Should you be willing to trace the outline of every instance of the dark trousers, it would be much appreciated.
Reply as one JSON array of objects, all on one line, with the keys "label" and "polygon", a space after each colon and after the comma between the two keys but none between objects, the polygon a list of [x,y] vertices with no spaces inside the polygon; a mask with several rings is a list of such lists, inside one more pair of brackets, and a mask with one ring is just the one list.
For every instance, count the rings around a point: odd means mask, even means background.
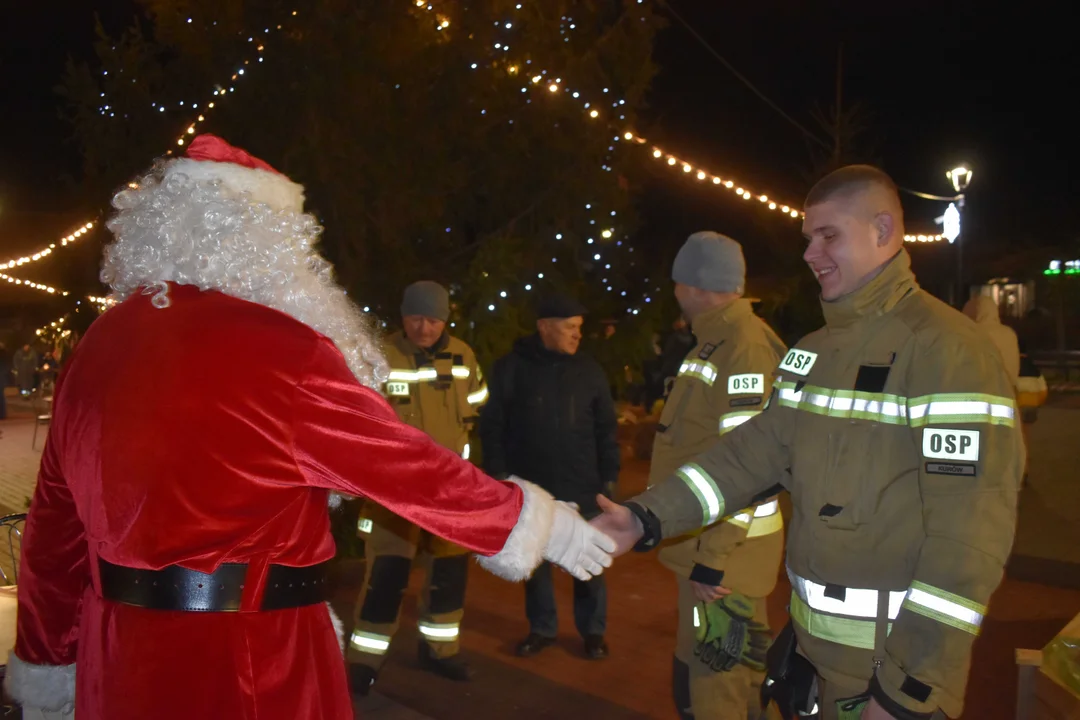
[{"label": "dark trousers", "polygon": [[[526,615],[530,625],[530,632],[544,637],[553,638],[557,636],[558,624],[551,565],[545,561],[536,570],[530,579],[525,582]],[[573,602],[575,625],[582,637],[589,635],[603,635],[606,628],[606,588],[604,576],[600,575],[586,582],[573,579]]]}]

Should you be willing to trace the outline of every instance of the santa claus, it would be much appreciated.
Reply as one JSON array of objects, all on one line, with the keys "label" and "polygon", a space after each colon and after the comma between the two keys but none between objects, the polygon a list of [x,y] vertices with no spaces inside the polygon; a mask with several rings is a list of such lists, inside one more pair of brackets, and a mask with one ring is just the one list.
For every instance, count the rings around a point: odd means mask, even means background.
[{"label": "santa claus", "polygon": [[120,302],[94,323],[75,351],[55,393],[54,416],[22,542],[17,643],[7,665],[6,690],[24,707],[71,712],[81,720],[224,718],[330,720],[354,718],[342,658],[341,627],[323,602],[327,562],[334,556],[327,506],[334,493],[365,496],[414,523],[477,553],[481,566],[507,579],[522,580],[545,558],[585,580],[609,565],[614,543],[533,484],[495,481],[399,420],[378,391],[388,372],[369,324],[334,283],[329,265],[313,250],[321,228],[302,208],[304,191],[269,165],[206,134],[192,140],[185,157],[162,163],[114,197],[115,217],[108,223],[116,241],[107,249],[102,274]]}]

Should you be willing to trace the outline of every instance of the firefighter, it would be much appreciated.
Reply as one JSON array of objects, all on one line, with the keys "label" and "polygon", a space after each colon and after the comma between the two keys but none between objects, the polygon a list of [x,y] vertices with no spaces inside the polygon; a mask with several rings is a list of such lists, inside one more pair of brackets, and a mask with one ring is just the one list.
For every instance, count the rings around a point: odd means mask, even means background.
[{"label": "firefighter", "polygon": [[[774,369],[787,349],[767,325],[754,314],[749,300],[743,299],[746,266],[740,244],[714,232],[700,232],[690,236],[675,258],[672,273],[677,301],[698,342],[682,362],[664,406],[653,447],[650,485],[664,480],[723,436],[762,411]],[[750,668],[754,661],[739,657],[726,669],[701,652],[696,634],[708,605],[718,603],[727,611],[735,598],[723,599],[732,593],[741,597],[767,643],[766,597],[775,586],[783,551],[782,519],[774,496],[764,503],[727,516],[723,522],[663,548],[658,558],[677,575],[679,606],[676,652],[673,667],[673,694],[680,717],[699,720],[756,718],[761,714],[759,690],[764,673]]]},{"label": "firefighter", "polygon": [[[809,242],[803,257],[819,281],[826,326],[799,341],[781,361],[766,409],[664,481],[622,506],[602,501],[605,513],[592,522],[619,542],[619,552],[636,545],[639,550],[725,516],[728,507],[744,508],[788,467],[794,511],[788,537],[787,566],[793,589],[790,611],[795,642],[773,647],[788,649],[786,657],[772,651],[766,691],[775,697],[790,694],[791,687],[808,688],[810,697],[794,697],[785,711],[818,707],[822,718],[911,719],[961,715],[973,641],[979,632],[989,598],[999,583],[1014,536],[1017,494],[1025,459],[1012,386],[997,349],[969,320],[917,287],[903,243],[903,217],[896,186],[884,172],[868,166],[847,166],[824,177],[807,196],[803,231]],[[810,668],[796,657],[812,662],[811,683],[782,668]]]},{"label": "firefighter", "polygon": [[[419,603],[419,657],[422,668],[456,681],[470,680],[471,668],[457,655],[469,560],[466,550],[438,537],[372,503],[365,504],[357,528],[364,540],[367,563],[365,585],[356,608],[355,627],[347,650],[352,691],[366,695],[381,668],[398,625],[399,610],[414,558],[420,553],[427,576]],[[404,329],[388,337],[384,348],[391,370],[385,389],[387,397],[402,421],[429,434],[436,442],[468,459],[470,454],[469,435],[488,393],[472,348],[445,331],[450,308],[448,291],[436,282],[420,281],[406,288],[401,308]]]}]

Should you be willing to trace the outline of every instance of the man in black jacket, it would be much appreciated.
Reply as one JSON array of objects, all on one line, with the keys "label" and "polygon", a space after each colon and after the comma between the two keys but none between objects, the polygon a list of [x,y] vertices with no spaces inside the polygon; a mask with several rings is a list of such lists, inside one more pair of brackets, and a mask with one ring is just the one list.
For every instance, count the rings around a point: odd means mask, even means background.
[{"label": "man in black jacket", "polygon": [[[481,413],[480,429],[485,471],[498,479],[512,474],[530,480],[552,493],[556,499],[576,504],[587,518],[598,513],[595,496],[601,492],[611,497],[618,476],[620,456],[616,435],[617,421],[608,381],[596,360],[577,354],[585,308],[571,298],[551,295],[538,305],[537,334],[517,340],[513,350],[495,363],[489,383],[489,398]],[[528,636],[516,649],[520,656],[531,656],[554,642],[557,634],[557,615],[550,564],[543,563],[525,584],[526,614],[531,628]],[[574,580],[574,614],[576,628],[584,639],[586,654],[595,659],[606,657],[609,651],[603,637],[606,624],[606,591],[603,575],[586,582]]]}]

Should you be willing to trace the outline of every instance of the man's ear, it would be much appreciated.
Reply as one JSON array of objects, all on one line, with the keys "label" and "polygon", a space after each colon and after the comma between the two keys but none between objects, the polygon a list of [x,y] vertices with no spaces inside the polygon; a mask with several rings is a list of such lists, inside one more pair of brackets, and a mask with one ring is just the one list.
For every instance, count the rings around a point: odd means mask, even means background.
[{"label": "man's ear", "polygon": [[893,215],[889,212],[880,212],[875,217],[873,223],[877,236],[877,246],[882,247],[888,245],[892,238],[896,225]]}]

